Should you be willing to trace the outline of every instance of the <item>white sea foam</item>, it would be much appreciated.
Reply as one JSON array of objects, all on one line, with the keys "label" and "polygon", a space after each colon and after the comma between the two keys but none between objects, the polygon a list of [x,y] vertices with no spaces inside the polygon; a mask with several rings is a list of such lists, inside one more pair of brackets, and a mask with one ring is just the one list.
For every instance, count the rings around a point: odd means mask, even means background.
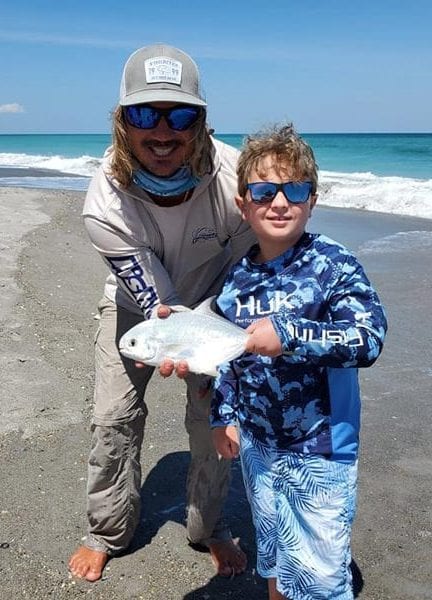
[{"label": "white sea foam", "polygon": [[89,177],[93,176],[101,162],[100,158],[85,155],[75,158],[68,158],[58,155],[51,156],[5,153],[0,153],[0,167],[29,168],[53,170],[60,171],[66,173]]},{"label": "white sea foam", "polygon": [[[326,206],[351,208],[432,219],[432,179],[427,180],[402,177],[377,176],[371,173],[350,173],[319,171],[319,203]],[[0,153],[0,167],[23,168],[22,177],[2,177],[0,172],[0,186],[17,186],[83,190],[88,188],[88,178],[94,174],[101,163],[101,158],[85,155],[75,158],[68,158],[58,155],[52,156]],[[26,177],[25,169],[31,168],[48,170],[44,177]],[[78,175],[85,178],[58,177],[58,172],[49,177],[49,170]]]},{"label": "white sea foam", "polygon": [[432,179],[427,180],[399,177],[381,177],[368,173],[345,173],[320,171],[319,202],[324,205],[336,207],[352,208],[393,214],[413,216],[432,219]]},{"label": "white sea foam", "polygon": [[418,251],[422,251],[429,254],[432,249],[432,231],[403,231],[374,240],[369,240],[364,244],[360,246],[357,252],[357,256],[380,253],[381,254],[392,254],[396,252],[405,253],[414,249]]}]

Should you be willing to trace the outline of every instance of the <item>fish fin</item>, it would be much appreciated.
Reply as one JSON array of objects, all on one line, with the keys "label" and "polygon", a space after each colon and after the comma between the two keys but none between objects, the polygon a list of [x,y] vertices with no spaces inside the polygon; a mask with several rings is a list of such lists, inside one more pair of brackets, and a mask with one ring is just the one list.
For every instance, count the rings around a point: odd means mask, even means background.
[{"label": "fish fin", "polygon": [[197,313],[205,314],[209,314],[209,313],[214,315],[216,314],[212,308],[213,301],[214,301],[216,297],[215,295],[206,299],[194,308],[193,311]]},{"label": "fish fin", "polygon": [[209,375],[207,376],[216,377],[217,375],[217,367],[213,364],[204,365],[206,364],[202,365],[202,369],[200,370],[200,374]]},{"label": "fish fin", "polygon": [[170,308],[172,312],[191,312],[192,310],[192,309],[183,305],[169,305],[169,309]]},{"label": "fish fin", "polygon": [[201,303],[193,309],[193,312],[203,315],[207,315],[222,321],[226,323],[230,322],[233,327],[240,329],[245,333],[245,338],[248,335],[244,330],[234,323],[229,321],[225,316],[216,312],[217,308],[215,303],[216,295],[215,295],[208,298]]},{"label": "fish fin", "polygon": [[[180,312],[189,312],[193,310],[183,305],[165,305],[170,308],[173,313]],[[159,318],[156,309],[152,311],[150,319],[157,319]]]}]

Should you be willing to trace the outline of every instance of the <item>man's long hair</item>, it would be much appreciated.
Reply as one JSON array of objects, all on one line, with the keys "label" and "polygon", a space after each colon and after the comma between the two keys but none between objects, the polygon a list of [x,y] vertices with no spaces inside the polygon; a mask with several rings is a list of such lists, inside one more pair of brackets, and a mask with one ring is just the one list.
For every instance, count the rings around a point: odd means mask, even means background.
[{"label": "man's long hair", "polygon": [[[112,114],[112,127],[113,149],[110,171],[110,173],[118,182],[122,187],[127,188],[132,182],[133,172],[136,161],[129,146],[125,119],[123,113],[122,107],[118,105]],[[193,125],[194,137],[194,149],[188,163],[194,176],[201,177],[207,173],[211,172],[213,165],[211,155],[212,144],[210,136],[211,132],[207,126],[206,121],[206,113],[204,109],[197,122]]]}]

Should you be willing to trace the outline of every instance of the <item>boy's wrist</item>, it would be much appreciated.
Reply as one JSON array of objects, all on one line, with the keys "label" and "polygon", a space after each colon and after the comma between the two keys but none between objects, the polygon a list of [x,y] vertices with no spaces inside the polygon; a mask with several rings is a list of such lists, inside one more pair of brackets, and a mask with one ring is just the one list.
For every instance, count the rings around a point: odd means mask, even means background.
[{"label": "boy's wrist", "polygon": [[236,419],[229,420],[227,421],[225,420],[223,421],[219,419],[215,419],[211,418],[210,423],[210,428],[211,430],[223,427],[227,427],[231,425],[236,426],[237,422]]},{"label": "boy's wrist", "polygon": [[290,322],[285,319],[281,319],[279,315],[272,315],[269,317],[276,332],[281,342],[283,352],[292,352],[295,350],[294,327]]}]

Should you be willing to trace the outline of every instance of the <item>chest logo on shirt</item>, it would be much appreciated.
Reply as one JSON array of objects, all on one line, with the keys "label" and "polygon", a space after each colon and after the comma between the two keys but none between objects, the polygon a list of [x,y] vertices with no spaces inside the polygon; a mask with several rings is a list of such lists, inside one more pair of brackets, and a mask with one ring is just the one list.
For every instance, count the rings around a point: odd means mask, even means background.
[{"label": "chest logo on shirt", "polygon": [[192,243],[193,245],[201,241],[207,241],[213,239],[217,237],[216,231],[212,228],[204,226],[195,229],[192,233]]},{"label": "chest logo on shirt", "polygon": [[257,299],[252,295],[249,296],[247,302],[243,303],[236,297],[236,318],[240,317],[242,311],[246,310],[251,317],[257,315],[266,315],[279,312],[282,307],[291,310],[295,308],[293,304],[289,302],[288,296],[283,291],[276,290],[271,298],[265,301],[261,299]]}]

